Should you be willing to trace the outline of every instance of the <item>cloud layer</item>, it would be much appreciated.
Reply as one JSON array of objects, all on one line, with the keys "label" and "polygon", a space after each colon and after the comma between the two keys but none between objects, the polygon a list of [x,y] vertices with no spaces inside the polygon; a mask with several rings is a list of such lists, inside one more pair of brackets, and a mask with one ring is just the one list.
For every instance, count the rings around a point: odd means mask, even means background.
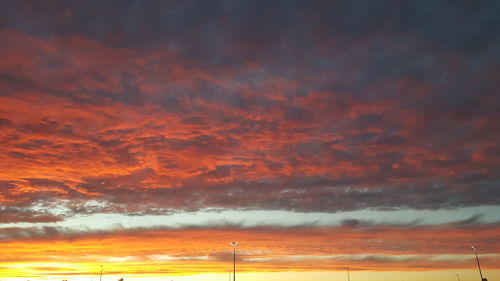
[{"label": "cloud layer", "polygon": [[[0,236],[4,245],[13,249],[6,259],[47,257],[48,252],[15,254],[16,243],[45,243],[52,238],[69,248],[59,256],[76,255],[75,245],[66,245],[66,239],[95,242],[94,230],[52,226],[76,217],[118,213],[130,216],[166,215],[208,210],[271,211],[336,214],[350,211],[455,210],[500,205],[500,97],[498,93],[500,69],[500,37],[493,27],[500,26],[500,6],[493,2],[382,1],[375,3],[352,1],[214,1],[209,5],[201,1],[89,1],[70,3],[63,1],[1,1],[0,8]],[[461,254],[461,246],[479,242],[489,246],[489,254],[498,255],[498,244],[492,237],[499,232],[496,222],[485,223],[470,213],[471,220],[458,227],[451,219],[441,227],[425,225],[379,225],[367,219],[354,218],[327,230],[317,225],[293,229],[297,236],[278,255],[247,257],[249,268],[261,258],[277,268],[313,269],[292,260],[296,256],[323,256],[311,265],[331,270],[326,261],[347,258],[342,254],[369,255],[349,261],[364,269],[408,268],[410,262],[419,268],[464,267],[466,262],[420,256],[401,259],[398,255]],[[241,240],[291,235],[287,227],[261,230],[220,230],[221,225],[203,230],[157,228],[162,238],[185,230],[187,236],[202,237],[204,231],[227,238],[231,231]],[[122,259],[147,259],[156,253],[145,249],[132,252],[129,231],[140,236],[141,229],[106,230],[105,239],[113,234],[129,253],[115,254]],[[328,231],[338,232],[351,252],[326,252],[299,246],[303,238],[326,244]],[[217,268],[218,256],[208,250],[191,254],[192,248],[162,250],[168,257],[185,257]],[[478,227],[479,240],[467,239],[473,235],[471,224]],[[490,265],[498,269],[498,256],[493,256]],[[114,257],[97,249],[92,255]],[[156,238],[154,227],[144,231]],[[395,241],[401,249],[388,249]],[[457,235],[448,242],[447,233]]]},{"label": "cloud layer", "polygon": [[[471,95],[483,97],[474,105],[459,100],[459,105],[450,104],[456,92],[446,98],[440,85],[399,72],[398,76],[377,79],[363,86],[352,81],[332,83],[331,87],[319,90],[314,76],[291,80],[262,66],[241,65],[237,72],[228,73],[222,68],[208,66],[163,49],[147,52],[130,49],[114,49],[88,39],[73,37],[50,40],[38,38],[7,30],[0,33],[1,40],[12,43],[2,47],[2,88],[2,154],[3,160],[2,201],[13,206],[28,205],[53,199],[104,199],[115,208],[144,209],[144,204],[154,208],[194,209],[206,207],[272,209],[331,212],[372,207],[386,208],[405,207],[433,209],[498,203],[498,135],[494,129],[499,116],[491,107],[499,104],[490,93],[496,85],[486,77],[469,78],[470,87],[488,87],[481,93],[471,91]],[[374,54],[353,63],[347,68],[367,72]],[[354,83],[359,90],[335,89],[338,83]],[[446,63],[439,66],[444,74],[451,71]],[[338,67],[332,67],[332,80],[343,78],[334,76]],[[448,104],[438,104],[445,97]]]}]

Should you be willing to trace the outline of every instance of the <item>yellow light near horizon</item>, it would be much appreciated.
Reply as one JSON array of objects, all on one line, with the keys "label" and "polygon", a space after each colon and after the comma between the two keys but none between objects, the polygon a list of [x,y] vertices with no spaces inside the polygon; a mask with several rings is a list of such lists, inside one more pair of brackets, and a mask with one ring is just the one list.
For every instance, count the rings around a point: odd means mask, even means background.
[{"label": "yellow light near horizon", "polygon": [[[418,281],[425,280],[427,281],[456,280],[456,274],[460,275],[461,280],[466,281],[472,281],[479,278],[477,270],[444,270],[442,271],[405,272],[397,271],[382,272],[366,271],[351,271],[351,280],[356,281]],[[328,271],[320,272],[316,271],[304,272],[296,272],[292,271],[280,272],[255,272],[241,273],[236,276],[237,281],[306,281],[310,280],[321,281],[342,281],[347,280],[347,275],[345,271],[340,270],[338,271]],[[103,281],[117,280],[122,277],[127,281],[227,281],[229,277],[227,273],[206,273],[202,274],[181,275],[159,274],[149,274],[145,275],[125,274],[103,274]],[[71,281],[94,281],[99,280],[99,271],[94,274],[87,275],[53,276],[29,275],[15,278],[1,277],[0,280],[25,281],[28,279],[31,281],[39,280],[52,281],[60,281],[64,279]],[[500,270],[485,271],[485,276],[490,280],[498,280],[500,276]]]}]

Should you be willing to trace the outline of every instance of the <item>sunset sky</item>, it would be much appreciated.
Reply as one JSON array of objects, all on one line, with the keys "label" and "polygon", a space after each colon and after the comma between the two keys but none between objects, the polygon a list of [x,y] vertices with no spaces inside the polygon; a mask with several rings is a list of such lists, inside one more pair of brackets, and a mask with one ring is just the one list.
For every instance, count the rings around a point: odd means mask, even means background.
[{"label": "sunset sky", "polygon": [[133,1],[129,0],[39,1],[0,0],[0,280],[98,280],[102,268],[104,281],[122,279],[140,281],[227,281],[233,264],[233,241],[237,241],[236,281],[344,281],[349,267],[351,281],[476,281],[480,280],[472,245],[476,245],[484,276],[491,281],[500,279],[500,1],[375,1],[223,0]]}]

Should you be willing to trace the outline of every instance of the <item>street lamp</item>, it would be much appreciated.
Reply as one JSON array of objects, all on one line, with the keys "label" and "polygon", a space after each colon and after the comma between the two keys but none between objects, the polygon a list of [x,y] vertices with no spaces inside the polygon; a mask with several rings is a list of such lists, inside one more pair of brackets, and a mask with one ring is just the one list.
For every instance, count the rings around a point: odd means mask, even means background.
[{"label": "street lamp", "polygon": [[481,281],[487,281],[487,280],[485,277],[484,279],[482,274],[480,265],[477,253],[477,249],[474,245],[470,247],[474,250],[477,263],[481,279]]},{"label": "street lamp", "polygon": [[233,281],[235,281],[235,264],[236,258],[235,249],[238,244],[237,242],[231,242],[230,245],[233,245]]}]

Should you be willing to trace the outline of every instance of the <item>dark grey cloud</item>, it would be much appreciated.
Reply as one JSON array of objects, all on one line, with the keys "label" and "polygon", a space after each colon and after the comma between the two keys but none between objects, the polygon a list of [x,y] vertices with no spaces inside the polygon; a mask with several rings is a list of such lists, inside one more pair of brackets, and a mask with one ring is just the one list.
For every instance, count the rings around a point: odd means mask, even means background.
[{"label": "dark grey cloud", "polygon": [[[225,165],[203,174],[197,179],[190,179],[182,187],[145,189],[145,180],[155,176],[152,170],[144,170],[125,176],[105,176],[87,179],[77,187],[90,191],[102,193],[99,197],[108,201],[109,205],[93,208],[94,212],[121,212],[158,214],[165,210],[177,210],[192,211],[207,208],[219,208],[254,209],[330,212],[358,210],[367,208],[378,209],[395,209],[404,208],[427,209],[442,209],[482,205],[499,205],[498,184],[494,181],[488,182],[482,177],[472,183],[462,184],[455,184],[451,182],[440,182],[424,181],[405,184],[388,184],[383,182],[383,178],[376,176],[369,176],[354,178],[318,178],[296,177],[286,180],[273,179],[254,181],[235,180],[225,183],[207,184],[204,179],[224,178],[244,173],[247,167],[235,165]],[[74,212],[90,213],[87,209],[81,207]]]},{"label": "dark grey cloud", "polygon": [[[0,241],[20,240],[69,241],[91,238],[102,238],[122,236],[129,236],[133,237],[148,236],[150,232],[159,233],[157,232],[173,233],[185,231],[232,231],[236,232],[243,231],[250,234],[263,235],[269,234],[286,236],[291,233],[298,236],[305,235],[322,236],[327,240],[336,233],[358,233],[363,241],[366,237],[372,238],[375,234],[385,241],[376,242],[370,239],[364,241],[369,245],[379,247],[386,250],[398,252],[421,246],[427,250],[431,250],[432,246],[426,243],[431,240],[440,239],[440,237],[416,237],[417,243],[409,242],[404,245],[396,245],[390,240],[385,239],[383,235],[395,232],[397,236],[402,232],[415,233],[447,232],[451,234],[474,231],[487,233],[480,240],[486,244],[495,245],[495,237],[492,232],[500,227],[500,222],[490,223],[483,223],[479,221],[480,215],[475,215],[468,219],[439,226],[422,224],[417,220],[403,224],[387,223],[377,223],[370,221],[347,220],[340,226],[330,226],[318,225],[314,222],[290,226],[272,226],[268,225],[254,226],[246,226],[239,224],[220,222],[201,225],[195,225],[187,223],[173,227],[155,226],[147,227],[125,228],[119,224],[115,224],[110,229],[98,230],[87,227],[36,226],[24,227],[0,227]],[[463,242],[458,245],[447,245],[452,252],[457,250],[462,251]],[[211,252],[217,260],[220,253],[216,252]],[[462,236],[457,240],[463,240]],[[389,234],[388,239],[392,239]]]},{"label": "dark grey cloud", "polygon": [[0,128],[3,127],[7,127],[12,125],[12,122],[8,119],[4,118],[0,118]]},{"label": "dark grey cloud", "polygon": [[[500,100],[498,90],[499,35],[495,28],[500,25],[500,4],[490,1],[210,1],[75,1],[1,1],[0,6],[0,29],[16,30],[45,40],[58,51],[52,54],[42,48],[29,49],[30,54],[40,59],[35,66],[19,63],[0,71],[1,95],[22,99],[24,93],[34,91],[85,105],[98,105],[94,118],[105,116],[107,122],[116,124],[136,117],[101,112],[106,105],[125,105],[139,110],[151,105],[159,106],[149,113],[169,118],[176,114],[180,126],[190,132],[168,136],[171,124],[135,124],[125,129],[102,129],[82,126],[78,119],[61,120],[42,115],[35,121],[20,122],[9,116],[0,118],[0,129],[10,133],[5,137],[5,144],[24,135],[33,135],[9,147],[4,155],[24,165],[44,165],[86,159],[95,154],[107,159],[105,164],[131,168],[119,175],[85,175],[75,180],[78,190],[56,180],[25,178],[31,187],[51,187],[65,191],[14,192],[20,182],[4,180],[0,192],[26,207],[41,200],[95,198],[107,200],[111,205],[88,208],[75,202],[74,211],[83,213],[123,211],[140,214],[140,205],[152,203],[151,214],[165,208],[196,209],[208,207],[256,208],[330,212],[368,208],[393,208],[406,207],[434,209],[499,203],[499,144]],[[179,161],[180,156],[197,158],[211,164],[222,159],[239,163],[191,167]],[[80,38],[91,45],[89,54],[79,50],[66,38]],[[17,45],[32,46],[23,41],[0,46],[2,53],[9,57]],[[141,78],[162,85],[154,94],[147,93]],[[154,154],[155,168],[140,159],[147,153]],[[187,72],[188,82],[176,76],[175,66]],[[173,51],[170,56],[149,56],[159,50]],[[179,179],[180,170],[195,176]],[[57,138],[72,139],[73,143],[60,144]],[[140,134],[144,128],[152,130],[145,135]],[[193,77],[191,70],[202,75]]]},{"label": "dark grey cloud", "polygon": [[6,207],[0,207],[0,223],[4,224],[21,222],[42,223],[55,222],[62,221],[64,218],[61,216],[57,216],[45,211],[27,210],[22,208]]},{"label": "dark grey cloud", "polygon": [[[169,44],[186,50],[188,56],[210,56],[212,62],[229,61],[233,59],[246,58],[264,53],[286,56],[291,49],[279,51],[280,44],[290,43],[303,51],[316,45],[321,38],[334,35],[353,40],[379,32],[388,32],[413,35],[431,47],[452,50],[470,51],[487,49],[497,43],[499,38],[493,27],[500,25],[499,6],[495,1],[405,1],[306,1],[223,1],[207,2],[201,1],[88,1],[84,3],[60,1],[48,1],[43,4],[31,1],[2,1],[2,25],[7,28],[15,28],[41,36],[79,34],[116,46],[131,46]],[[251,42],[265,43],[260,45]]]}]

